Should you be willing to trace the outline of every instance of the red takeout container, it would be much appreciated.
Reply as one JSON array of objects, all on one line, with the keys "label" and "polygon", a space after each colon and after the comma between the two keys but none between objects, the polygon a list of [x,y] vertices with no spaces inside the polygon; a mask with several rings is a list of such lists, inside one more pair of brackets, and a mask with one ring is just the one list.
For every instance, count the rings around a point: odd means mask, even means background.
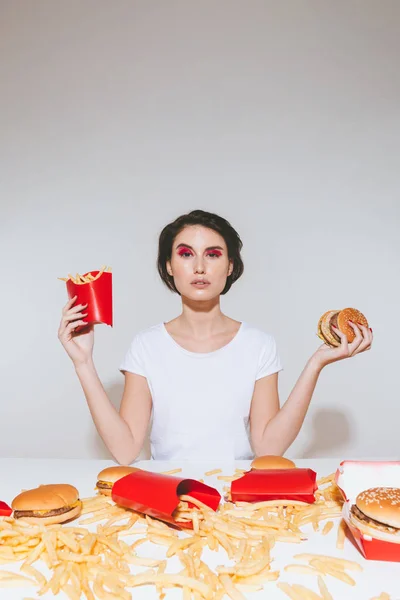
[{"label": "red takeout container", "polygon": [[[112,297],[112,272],[103,272],[101,276],[97,279],[88,283],[76,284],[69,278],[66,283],[68,296],[70,298],[77,296],[76,304],[88,304],[87,308],[83,311],[89,313],[83,319],[90,324],[94,324],[103,323],[112,326],[113,322]],[[98,275],[99,271],[89,271],[95,277]],[[76,331],[82,328],[80,326]]]},{"label": "red takeout container", "polygon": [[383,462],[379,461],[343,461],[337,470],[335,477],[336,482],[345,500],[343,507],[343,517],[360,551],[366,559],[383,561],[400,562],[400,535],[398,543],[380,540],[364,534],[350,522],[350,510],[355,501],[358,494],[371,487],[400,487],[400,461]]},{"label": "red takeout container", "polygon": [[251,470],[247,472],[240,478],[231,482],[231,496],[233,502],[241,501],[250,502],[254,502],[274,500],[295,500],[310,503],[315,503],[315,496],[314,494],[317,489],[316,478],[316,472],[310,469],[300,468],[287,469]]},{"label": "red takeout container", "polygon": [[13,511],[5,502],[1,501],[0,502],[0,517],[3,516],[10,517]]},{"label": "red takeout container", "polygon": [[177,527],[191,529],[192,524],[177,523],[172,515],[180,502],[179,495],[190,495],[208,506],[215,511],[219,505],[221,497],[217,490],[196,480],[161,474],[143,470],[138,470],[116,481],[112,489],[112,499],[119,505],[164,521]]}]

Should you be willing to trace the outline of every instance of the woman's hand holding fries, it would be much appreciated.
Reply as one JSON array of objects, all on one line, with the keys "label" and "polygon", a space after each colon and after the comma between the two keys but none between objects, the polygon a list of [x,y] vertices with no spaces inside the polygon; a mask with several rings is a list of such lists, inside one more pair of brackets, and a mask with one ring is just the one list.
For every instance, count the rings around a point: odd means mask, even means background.
[{"label": "woman's hand holding fries", "polygon": [[[73,297],[75,298],[70,299],[64,307],[62,312],[62,316],[58,332],[58,338],[69,356],[73,362],[75,366],[88,363],[92,356],[94,341],[94,329],[93,325],[88,325],[84,319],[87,313],[83,312],[87,305],[78,305],[74,306],[77,296]],[[73,333],[78,326],[83,327],[78,333]]]}]

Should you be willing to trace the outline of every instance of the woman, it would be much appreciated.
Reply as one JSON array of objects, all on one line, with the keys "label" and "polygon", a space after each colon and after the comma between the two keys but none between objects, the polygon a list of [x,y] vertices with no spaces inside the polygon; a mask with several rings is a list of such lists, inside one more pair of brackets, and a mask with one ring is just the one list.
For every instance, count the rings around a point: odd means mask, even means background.
[{"label": "woman", "polygon": [[170,322],[158,324],[136,335],[120,368],[125,375],[125,384],[120,410],[116,410],[108,398],[96,371],[92,355],[94,339],[93,325],[74,335],[74,328],[85,324],[85,306],[75,305],[76,297],[70,300],[64,308],[59,330],[59,339],[73,362],[97,430],[116,461],[121,464],[130,464],[136,459],[142,448],[153,411],[153,422],[150,436],[153,459],[247,459],[266,454],[282,455],[296,438],[304,420],[321,370],[330,363],[350,357],[369,349],[372,343],[372,331],[365,327],[354,324],[355,340],[349,344],[345,335],[335,329],[341,340],[341,347],[333,348],[323,345],[311,356],[285,404],[280,408],[278,392],[278,373],[282,368],[274,338],[249,324],[237,321],[221,313],[220,296],[226,293],[243,272],[243,263],[240,254],[242,243],[238,234],[226,220],[212,213],[196,210],[175,220],[164,228],[159,239],[158,268],[160,276],[169,289],[181,295],[182,313]]}]

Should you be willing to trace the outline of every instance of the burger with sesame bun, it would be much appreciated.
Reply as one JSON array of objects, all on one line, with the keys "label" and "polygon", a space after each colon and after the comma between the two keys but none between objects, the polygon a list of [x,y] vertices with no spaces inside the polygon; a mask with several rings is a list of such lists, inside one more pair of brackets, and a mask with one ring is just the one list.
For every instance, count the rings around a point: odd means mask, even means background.
[{"label": "burger with sesame bun", "polygon": [[79,516],[82,509],[82,503],[79,497],[79,492],[74,486],[67,484],[53,484],[49,485],[42,485],[37,488],[24,491],[14,498],[12,505],[14,519],[22,518],[29,522],[40,522],[46,524],[57,524],[66,522]]},{"label": "burger with sesame bun", "polygon": [[112,488],[115,482],[129,474],[139,470],[138,468],[126,466],[115,466],[113,467],[109,467],[104,469],[98,474],[97,479],[96,488],[99,493],[103,495],[111,496]]},{"label": "burger with sesame bun", "polygon": [[354,324],[369,327],[367,319],[361,312],[354,308],[346,308],[342,310],[332,310],[325,313],[321,316],[318,325],[318,337],[326,344],[332,347],[339,347],[341,344],[341,340],[334,328],[346,335],[349,343],[353,342],[355,338],[355,333],[349,322],[353,322]]},{"label": "burger with sesame bun", "polygon": [[370,488],[362,492],[357,496],[355,504],[351,507],[350,514],[350,523],[356,527],[365,535],[394,543],[400,543],[400,488],[390,487],[377,487]]}]

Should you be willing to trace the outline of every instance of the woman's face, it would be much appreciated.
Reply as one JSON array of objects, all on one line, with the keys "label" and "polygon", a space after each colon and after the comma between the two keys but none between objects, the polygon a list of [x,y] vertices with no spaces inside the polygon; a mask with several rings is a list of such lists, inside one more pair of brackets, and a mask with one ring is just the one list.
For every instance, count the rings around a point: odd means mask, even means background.
[{"label": "woman's face", "polygon": [[175,286],[181,295],[192,300],[209,300],[221,294],[226,284],[227,277],[233,271],[233,264],[228,257],[227,247],[223,237],[213,230],[202,226],[186,226],[175,238],[172,248],[171,260],[167,262],[167,271],[174,279]]}]

